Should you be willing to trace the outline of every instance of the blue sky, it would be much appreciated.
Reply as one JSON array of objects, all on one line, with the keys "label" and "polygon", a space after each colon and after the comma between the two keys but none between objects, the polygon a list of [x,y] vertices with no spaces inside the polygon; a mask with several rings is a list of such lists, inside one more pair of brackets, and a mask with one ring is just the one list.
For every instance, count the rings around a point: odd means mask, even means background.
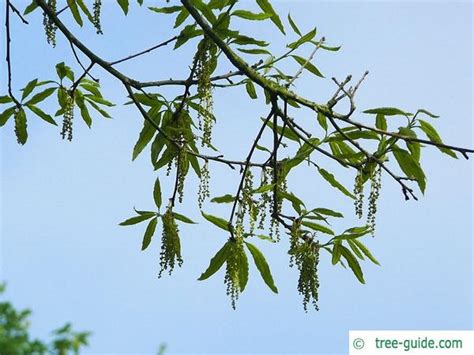
[{"label": "blue sky", "polygon": [[[177,211],[200,221],[200,225],[180,228],[185,264],[170,277],[156,278],[159,267],[159,230],[149,250],[139,251],[145,226],[122,228],[117,223],[132,215],[133,206],[146,210],[154,206],[151,193],[155,177],[146,152],[132,164],[131,153],[143,120],[131,107],[118,106],[112,110],[114,120],[95,119],[92,131],[76,118],[74,142],[61,141],[58,130],[34,119],[29,122],[29,142],[23,147],[17,146],[11,122],[0,130],[1,167],[1,279],[8,282],[8,296],[19,306],[34,309],[32,328],[34,335],[47,338],[50,330],[70,320],[76,328],[94,331],[88,353],[152,353],[165,341],[171,353],[346,353],[349,330],[392,329],[472,329],[473,270],[472,255],[472,162],[451,159],[434,149],[426,148],[421,159],[429,182],[425,196],[417,202],[405,202],[398,186],[384,175],[377,225],[379,235],[366,241],[383,266],[363,263],[367,285],[360,285],[349,271],[332,266],[327,255],[320,259],[320,312],[304,313],[296,287],[297,271],[288,268],[287,243],[275,245],[261,241],[255,242],[267,256],[280,294],[271,294],[252,267],[249,284],[233,312],[225,293],[222,271],[205,283],[196,280],[212,255],[221,247],[227,237],[200,219],[194,197],[197,192],[195,179],[187,181],[185,203]],[[435,124],[445,141],[472,147],[472,3],[447,2],[353,2],[275,1],[275,6],[285,18],[289,11],[302,29],[310,30],[315,24],[330,44],[343,46],[339,53],[319,52],[314,64],[328,77],[360,76],[367,68],[371,73],[361,88],[357,101],[359,109],[393,105],[411,112],[423,107],[441,116]],[[91,30],[73,31],[106,59],[113,60],[171,37],[169,19],[134,6],[125,19],[116,5],[105,4],[104,37],[96,37]],[[39,13],[31,15],[31,26],[22,26],[14,17],[12,50],[15,90],[23,87],[31,78],[51,78],[55,63],[62,61],[75,66],[69,47],[58,32],[58,48],[52,49],[45,42]],[[261,101],[249,103],[245,93],[216,91],[216,143],[230,159],[244,155],[265,109]],[[138,79],[184,78],[194,47],[190,45],[176,53],[165,48],[148,57],[119,67]],[[306,195],[309,205],[333,207],[352,217],[352,203],[316,179],[313,172],[303,169],[289,183],[292,190]],[[335,88],[330,81],[304,76],[297,85],[301,93],[314,100],[325,102]],[[223,166],[211,171],[212,196],[233,192],[239,177]],[[285,42],[270,23],[241,27],[242,31],[275,41],[274,50],[282,49]],[[101,70],[93,72],[101,78],[104,95],[118,104],[126,101],[124,90]],[[228,214],[228,209],[207,204],[204,209],[214,214]],[[340,231],[352,225],[356,219],[349,217],[333,227]],[[353,176],[337,169],[343,181],[350,187]],[[306,113],[295,116],[307,123],[314,119]],[[169,181],[163,178],[164,190],[169,193]],[[7,91],[3,74],[0,92]],[[368,120],[368,116],[358,113],[358,120]],[[327,168],[335,167],[325,160]]]}]

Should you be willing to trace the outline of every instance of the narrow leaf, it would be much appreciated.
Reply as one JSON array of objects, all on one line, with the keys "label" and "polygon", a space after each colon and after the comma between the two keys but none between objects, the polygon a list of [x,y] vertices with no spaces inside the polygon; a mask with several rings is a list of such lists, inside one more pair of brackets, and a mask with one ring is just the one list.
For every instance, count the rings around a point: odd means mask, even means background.
[{"label": "narrow leaf", "polygon": [[202,216],[207,220],[223,230],[230,231],[229,225],[228,221],[225,220],[219,217],[218,217],[201,212]]},{"label": "narrow leaf", "polygon": [[141,250],[143,251],[144,250],[148,247],[155,232],[157,224],[157,217],[154,217],[149,223],[145,232],[144,237],[142,242],[142,246]]},{"label": "narrow leaf", "polygon": [[251,254],[253,258],[254,262],[262,277],[264,281],[267,285],[274,293],[278,293],[278,290],[274,283],[273,277],[272,277],[270,269],[266,260],[264,256],[259,249],[250,243],[246,242],[245,243]]},{"label": "narrow leaf", "polygon": [[210,263],[208,267],[205,272],[201,274],[201,276],[197,279],[201,281],[207,279],[214,274],[220,269],[227,259],[229,254],[230,248],[230,242],[228,242],[224,244],[224,245],[215,255],[210,261]]},{"label": "narrow leaf", "polygon": [[149,219],[157,215],[156,214],[151,212],[149,213],[148,213],[133,217],[128,219],[124,221],[119,224],[121,226],[125,226],[134,225]]},{"label": "narrow leaf", "polygon": [[153,196],[155,204],[159,210],[160,206],[161,208],[162,201],[161,188],[160,184],[159,177],[157,177],[154,185]]}]

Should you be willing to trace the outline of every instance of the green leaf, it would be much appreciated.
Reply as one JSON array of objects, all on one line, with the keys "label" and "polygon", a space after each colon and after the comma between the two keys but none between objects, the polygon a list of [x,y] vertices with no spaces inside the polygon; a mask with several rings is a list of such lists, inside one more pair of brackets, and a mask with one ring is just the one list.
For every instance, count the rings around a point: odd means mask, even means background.
[{"label": "green leaf", "polygon": [[348,239],[347,241],[349,246],[352,251],[359,259],[364,260],[366,260],[365,259],[362,253],[355,243],[353,239]]},{"label": "green leaf", "polygon": [[66,76],[69,80],[74,81],[74,74],[72,70],[69,66],[66,66],[64,62],[63,62],[56,64],[56,71],[58,75],[58,76],[62,81]]},{"label": "green leaf", "polygon": [[164,7],[160,8],[156,7],[147,7],[151,10],[157,13],[170,14],[178,12],[182,10],[184,8],[181,6],[172,6],[168,7]]},{"label": "green leaf", "polygon": [[256,189],[251,192],[257,194],[261,193],[264,193],[269,191],[273,189],[275,185],[276,184],[266,184],[268,185],[263,185]]},{"label": "green leaf", "polygon": [[138,141],[137,141],[133,150],[132,161],[135,160],[152,139],[156,131],[155,129],[148,120],[144,120],[144,125],[139,135]]},{"label": "green leaf", "polygon": [[323,129],[327,132],[328,128],[327,118],[326,117],[323,113],[319,112],[318,111],[317,118],[318,122]]},{"label": "green leaf", "polygon": [[13,102],[12,98],[7,95],[3,95],[5,96],[0,96],[0,104],[3,104]]},{"label": "green leaf", "polygon": [[174,28],[176,28],[180,26],[187,18],[190,15],[188,11],[183,6],[183,8],[179,14],[177,16],[175,21]]},{"label": "green leaf", "polygon": [[338,218],[342,218],[344,217],[342,213],[334,211],[330,209],[324,208],[316,208],[311,211],[313,213],[326,215]]},{"label": "green leaf", "polygon": [[378,113],[376,116],[376,128],[380,129],[381,130],[386,131],[387,129],[387,122],[384,114]]},{"label": "green leaf", "polygon": [[337,46],[333,47],[324,45],[320,45],[320,48],[328,51],[332,51],[335,52],[340,50],[341,46]]},{"label": "green leaf", "polygon": [[89,104],[98,112],[104,117],[108,118],[112,118],[106,111],[101,108],[95,103],[91,101],[88,101]]},{"label": "green leaf", "polygon": [[82,95],[76,95],[76,103],[80,110],[82,118],[89,128],[91,128],[92,123],[92,119],[90,115],[89,111],[85,104],[84,99]]},{"label": "green leaf", "polygon": [[370,114],[382,114],[386,116],[402,115],[405,116],[412,116],[412,114],[410,113],[405,112],[397,108],[391,107],[382,107],[380,108],[376,108],[363,111],[363,113]]},{"label": "green leaf", "polygon": [[227,259],[229,255],[230,247],[230,242],[228,242],[224,244],[224,245],[215,255],[210,261],[210,263],[208,267],[205,272],[201,274],[201,276],[197,279],[201,281],[207,279],[214,274],[220,269]]},{"label": "green leaf", "polygon": [[326,234],[333,235],[334,235],[334,232],[329,228],[322,225],[311,222],[305,221],[302,222],[303,225],[312,229],[316,231],[319,231]]},{"label": "green leaf", "polygon": [[272,243],[276,243],[277,241],[274,239],[268,236],[264,235],[248,235],[250,236],[254,236],[262,240],[268,241]]},{"label": "green leaf", "polygon": [[51,116],[47,114],[43,111],[37,107],[32,105],[27,105],[25,106],[38,116],[45,121],[49,123],[57,126],[57,124]]},{"label": "green leaf", "polygon": [[304,69],[308,70],[310,72],[319,77],[324,78],[324,76],[311,62],[307,61],[308,60],[299,56],[293,55],[290,57],[292,57],[302,66],[304,66]]},{"label": "green leaf", "polygon": [[12,106],[4,110],[0,115],[0,127],[4,126],[8,120],[13,114],[15,112],[16,106]]},{"label": "green leaf", "polygon": [[271,20],[278,28],[283,34],[286,34],[282,23],[280,18],[273,8],[269,1],[270,0],[256,0],[260,8],[261,8],[263,12],[271,15]]},{"label": "green leaf", "polygon": [[129,0],[117,0],[117,2],[120,6],[125,15],[129,14],[128,13],[129,5]]},{"label": "green leaf", "polygon": [[440,116],[434,114],[424,109],[419,109],[416,113],[416,114],[421,113],[422,113],[432,118],[439,118]]},{"label": "green leaf", "polygon": [[198,36],[202,34],[202,30],[200,30],[196,29],[196,25],[194,23],[193,25],[189,25],[185,26],[183,30],[180,33],[178,39],[175,43],[174,49],[178,48],[184,44],[190,39]]},{"label": "green leaf", "polygon": [[426,185],[426,177],[417,160],[412,157],[409,152],[396,146],[392,147],[393,155],[394,155],[401,169],[406,175],[407,177],[416,179],[419,186],[420,190],[424,193]]},{"label": "green leaf", "polygon": [[237,10],[232,13],[232,16],[234,16],[249,20],[259,20],[259,21],[268,19],[272,17],[273,15],[269,13],[254,13],[250,11],[244,10]]},{"label": "green leaf", "polygon": [[90,22],[92,23],[94,22],[93,17],[89,10],[88,10],[87,6],[84,2],[84,0],[76,0],[77,3],[79,7],[82,11],[87,17]]},{"label": "green leaf", "polygon": [[249,96],[253,99],[257,99],[257,95],[255,87],[252,81],[251,80],[247,80],[246,85],[246,89]]},{"label": "green leaf", "polygon": [[211,199],[211,202],[218,203],[230,203],[235,201],[235,197],[229,194],[226,194],[226,195],[218,197]]},{"label": "green leaf", "polygon": [[216,22],[216,18],[210,7],[201,0],[191,0],[193,6],[197,8],[212,25]]},{"label": "green leaf", "polygon": [[366,226],[361,226],[363,227],[353,227],[348,229],[343,232],[343,234],[352,234],[365,235],[371,232],[371,231],[370,227]]},{"label": "green leaf", "polygon": [[225,220],[219,217],[218,217],[201,212],[202,216],[207,220],[223,230],[230,231],[230,229],[228,221]]},{"label": "green leaf", "polygon": [[201,172],[198,160],[197,161],[197,157],[191,154],[188,154],[188,158],[192,168],[198,178],[201,178]]},{"label": "green leaf", "polygon": [[[420,124],[420,127],[422,130],[427,136],[429,140],[435,143],[442,144],[443,144],[442,140],[440,136],[434,127],[429,123],[425,121],[420,119],[421,120],[418,120]],[[457,158],[455,152],[450,149],[443,147],[437,147],[439,150],[448,155],[454,158]]]},{"label": "green leaf", "polygon": [[285,199],[286,199],[292,203],[292,207],[299,213],[302,213],[301,206],[305,207],[304,203],[292,193],[288,193],[283,191],[279,191],[278,194],[280,196]]},{"label": "green leaf", "polygon": [[56,88],[52,87],[54,88],[48,88],[41,92],[34,95],[30,100],[25,103],[27,105],[35,105],[48,97],[56,91]]},{"label": "green leaf", "polygon": [[264,256],[259,249],[250,243],[246,242],[245,243],[251,254],[253,258],[254,262],[264,281],[267,285],[274,293],[278,293],[278,290],[274,283],[274,281],[268,264]]},{"label": "green leaf", "polygon": [[83,96],[90,102],[92,101],[97,103],[103,105],[110,107],[115,106],[114,104],[109,101],[104,99],[104,98],[98,96],[88,95],[88,94]]},{"label": "green leaf", "polygon": [[368,258],[374,263],[378,265],[380,265],[380,263],[378,261],[371,253],[363,243],[356,239],[351,242],[354,243],[365,255]]},{"label": "green leaf", "polygon": [[302,35],[302,34],[296,24],[291,17],[290,12],[288,15],[288,20],[290,24],[290,25],[295,33],[301,37]]},{"label": "green leaf", "polygon": [[23,15],[27,15],[32,12],[38,8],[38,3],[37,5],[36,0],[32,0],[32,1],[25,9]]},{"label": "green leaf", "polygon": [[333,247],[332,254],[332,264],[335,265],[339,262],[341,255],[341,248],[340,242],[336,242]]},{"label": "green leaf", "polygon": [[141,215],[130,218],[124,221],[119,224],[121,226],[125,226],[134,225],[149,219],[156,216],[156,213],[152,212],[142,213]]},{"label": "green leaf", "polygon": [[23,92],[21,100],[23,101],[33,90],[35,88],[38,81],[38,79],[34,79],[27,84],[23,90]]},{"label": "green leaf", "polygon": [[340,191],[345,195],[355,200],[355,196],[350,192],[340,183],[335,179],[334,175],[322,168],[318,168],[318,171],[322,177],[334,187]]},{"label": "green leaf", "polygon": [[303,44],[312,41],[315,36],[316,36],[317,30],[315,27],[314,29],[310,31],[298,39],[298,40],[291,43],[287,45],[288,48],[295,49],[302,45]]},{"label": "green leaf", "polygon": [[159,178],[158,176],[155,181],[153,193],[154,202],[158,209],[160,208],[162,203],[161,188]]},{"label": "green leaf", "polygon": [[182,222],[189,224],[198,224],[189,218],[181,214],[174,212],[173,213],[174,218]]},{"label": "green leaf", "polygon": [[238,51],[248,54],[255,54],[257,55],[266,54],[270,55],[271,54],[268,50],[260,48],[253,48],[249,49],[241,48],[237,48]]},{"label": "green leaf", "polygon": [[27,128],[27,120],[25,112],[23,108],[19,108],[15,118],[15,131],[17,138],[19,144],[24,145],[26,142],[28,137]]},{"label": "green leaf", "polygon": [[362,270],[359,263],[350,250],[341,245],[339,246],[341,254],[346,260],[349,266],[350,267],[357,278],[362,284],[365,284],[365,282]]},{"label": "green leaf", "polygon": [[242,249],[239,254],[238,260],[239,266],[238,273],[239,279],[239,283],[240,291],[243,292],[247,284],[248,280],[249,272],[249,268],[248,259],[246,255],[245,250]]},{"label": "green leaf", "polygon": [[76,0],[67,0],[67,3],[70,10],[73,16],[73,17],[77,24],[82,27],[83,25],[83,21],[80,14],[79,10],[77,6]]},{"label": "green leaf", "polygon": [[157,217],[154,217],[149,223],[146,229],[142,243],[142,247],[141,249],[142,251],[146,249],[148,247],[155,232],[157,224]]}]

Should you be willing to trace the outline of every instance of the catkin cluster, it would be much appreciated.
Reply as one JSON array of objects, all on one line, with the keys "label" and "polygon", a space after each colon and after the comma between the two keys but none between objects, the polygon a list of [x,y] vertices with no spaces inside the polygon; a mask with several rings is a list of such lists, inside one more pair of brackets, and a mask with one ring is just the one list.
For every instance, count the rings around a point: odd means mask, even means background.
[{"label": "catkin cluster", "polygon": [[15,129],[14,127],[16,137],[19,144],[24,145],[26,141],[25,136],[25,135],[27,131],[27,123],[25,117],[26,117],[23,108],[19,107],[17,107],[17,108],[14,112],[14,117]]},{"label": "catkin cluster", "polygon": [[67,138],[70,141],[72,141],[73,135],[73,129],[74,107],[74,97],[68,93],[67,92],[66,99],[66,103],[64,108],[63,121],[62,129],[61,134],[62,138],[65,139]]},{"label": "catkin cluster", "polygon": [[93,20],[92,22],[95,28],[96,28],[97,34],[103,34],[101,27],[101,20],[100,22],[101,13],[102,1],[100,0],[94,0],[93,9]]},{"label": "catkin cluster", "polygon": [[318,275],[319,253],[320,247],[318,242],[309,237],[303,240],[301,238],[301,219],[296,219],[293,223],[290,234],[290,247],[289,251],[290,257],[290,267],[296,265],[299,271],[299,276],[297,290],[303,297],[303,307],[306,312],[308,309],[308,304],[312,303],[315,309],[319,311],[318,302],[318,298],[319,282]]},{"label": "catkin cluster", "polygon": [[210,178],[209,165],[208,161],[206,160],[204,164],[202,166],[200,170],[200,181],[198,193],[198,204],[200,209],[202,209],[202,206],[205,200],[210,197],[209,182]]},{"label": "catkin cluster", "polygon": [[254,176],[251,170],[247,169],[246,174],[245,172],[244,182],[242,190],[242,198],[237,214],[237,226],[243,228],[243,223],[245,215],[248,213],[249,217],[249,221],[250,227],[249,233],[252,234],[254,233],[256,217],[254,213],[255,208],[252,197],[253,191],[253,180]]},{"label": "catkin cluster", "polygon": [[[57,28],[56,26],[50,17],[44,12],[43,13],[43,24],[46,36],[47,42],[53,46],[54,48],[56,45],[56,32]],[[55,0],[48,0],[47,6],[51,9],[51,11],[55,13],[57,12],[57,1]]]},{"label": "catkin cluster", "polygon": [[224,282],[226,286],[226,294],[230,297],[231,301],[232,308],[235,309],[236,307],[236,302],[239,297],[241,289],[239,274],[240,274],[240,266],[242,258],[245,257],[245,253],[243,243],[243,226],[236,226],[234,230],[234,238],[230,242],[230,246],[229,255],[226,262],[226,271],[225,275]]},{"label": "catkin cluster", "polygon": [[[258,205],[259,215],[259,222],[258,229],[264,229],[264,225],[266,218],[267,214],[267,210],[271,201],[271,195],[267,192],[262,192],[260,200]],[[261,186],[266,186],[270,183],[272,176],[272,169],[263,167],[261,173]]]},{"label": "catkin cluster", "polygon": [[319,242],[306,241],[301,243],[295,256],[295,262],[300,273],[298,281],[298,290],[301,295],[303,295],[303,306],[305,311],[307,311],[309,302],[311,302],[315,309],[319,311],[318,303],[319,293],[318,295],[319,285],[318,275],[319,253],[320,248],[319,246]]},{"label": "catkin cluster", "polygon": [[184,184],[186,176],[186,171],[185,167],[188,163],[187,158],[187,154],[185,150],[180,148],[176,164],[178,177],[177,175],[177,187],[179,202],[182,203],[184,195]]},{"label": "catkin cluster", "polygon": [[354,186],[354,191],[355,199],[354,203],[355,209],[355,213],[358,218],[362,218],[363,214],[363,205],[364,193],[363,174],[361,170],[359,170],[356,176]]},{"label": "catkin cluster", "polygon": [[371,188],[369,198],[369,202],[367,220],[367,225],[370,229],[373,236],[375,233],[376,218],[377,206],[377,201],[379,197],[381,186],[381,168],[379,165],[374,173],[371,177]]},{"label": "catkin cluster", "polygon": [[167,270],[170,276],[175,267],[176,263],[181,266],[183,262],[181,255],[179,232],[178,227],[175,221],[171,208],[168,208],[166,212],[162,217],[163,226],[162,239],[160,258],[160,269],[158,277],[161,277],[163,272]]},{"label": "catkin cluster", "polygon": [[286,193],[287,191],[287,184],[286,177],[284,173],[284,167],[282,163],[278,163],[276,171],[276,178],[274,175],[274,183],[276,183],[277,191],[277,195],[273,197],[277,200],[275,200],[271,203],[271,207],[270,209],[272,218],[270,224],[270,237],[276,241],[280,241],[280,233],[278,220],[274,217],[280,215],[282,210],[283,200],[280,194],[281,192]]},{"label": "catkin cluster", "polygon": [[213,110],[213,100],[212,87],[210,78],[211,74],[211,63],[210,48],[211,42],[206,37],[200,44],[197,54],[195,75],[196,75],[198,82],[198,93],[200,100],[199,105],[203,110],[198,112],[199,128],[203,131],[202,146],[210,146],[211,142],[213,123],[214,125]]}]

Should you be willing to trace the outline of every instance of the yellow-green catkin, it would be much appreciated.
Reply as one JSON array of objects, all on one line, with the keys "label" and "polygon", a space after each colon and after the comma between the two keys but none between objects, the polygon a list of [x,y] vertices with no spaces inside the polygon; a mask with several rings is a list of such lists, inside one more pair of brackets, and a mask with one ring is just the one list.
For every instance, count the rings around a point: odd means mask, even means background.
[{"label": "yellow-green catkin", "polygon": [[298,285],[297,287],[298,291],[303,297],[303,306],[305,311],[309,310],[307,306],[311,303],[317,311],[319,309],[318,305],[319,293],[319,285],[318,270],[320,246],[318,241],[316,241],[308,235],[303,239],[302,237],[301,224],[301,219],[295,219],[292,225],[290,233],[290,246],[289,250],[290,258],[290,267],[297,266],[299,273]]},{"label": "yellow-green catkin", "polygon": [[238,213],[238,220],[240,224],[243,224],[243,219],[247,213],[249,217],[249,226],[250,228],[249,233],[254,234],[256,217],[254,213],[254,203],[252,198],[254,189],[253,184],[253,179],[254,177],[252,171],[249,169],[247,169],[246,174],[244,178],[244,184],[242,190],[242,198],[241,207]]},{"label": "yellow-green catkin", "polygon": [[367,221],[367,225],[370,229],[373,237],[375,234],[376,217],[377,207],[377,201],[379,197],[381,186],[381,168],[379,165],[374,173],[371,177],[371,188],[369,197],[369,201]]},{"label": "yellow-green catkin", "polygon": [[[258,208],[259,214],[259,221],[258,228],[262,230],[265,226],[266,219],[268,207],[271,201],[271,196],[269,192],[263,192],[261,195]],[[272,176],[272,169],[264,167],[261,172],[261,186],[266,186],[270,183]]]},{"label": "yellow-green catkin", "polygon": [[209,164],[207,160],[206,160],[204,164],[202,166],[200,170],[201,175],[200,177],[200,181],[198,193],[198,204],[200,209],[202,209],[202,206],[206,199],[210,197],[209,183],[210,179]]},{"label": "yellow-green catkin", "polygon": [[303,307],[306,312],[308,309],[308,304],[312,304],[316,310],[319,310],[318,302],[319,298],[319,282],[318,275],[319,253],[320,247],[318,242],[305,241],[301,245],[295,259],[296,264],[299,270],[300,274],[298,281],[298,290],[301,295],[303,295]]},{"label": "yellow-green catkin", "polygon": [[203,131],[202,146],[211,146],[212,130],[214,124],[213,107],[213,97],[211,79],[210,81],[211,72],[210,63],[211,65],[210,50],[211,40],[210,42],[206,37],[201,43],[198,50],[195,75],[196,75],[198,82],[198,93],[200,100],[199,105],[201,109],[198,114],[199,128]]},{"label": "yellow-green catkin", "polygon": [[181,267],[183,261],[181,255],[181,251],[179,233],[178,227],[173,214],[171,208],[168,208],[166,212],[162,217],[163,230],[162,235],[162,240],[160,256],[160,269],[158,277],[161,277],[163,272],[167,270],[170,275],[174,269],[176,264]]},{"label": "yellow-green catkin", "polygon": [[234,237],[230,241],[230,246],[229,255],[226,262],[226,270],[225,275],[224,282],[226,286],[226,294],[230,297],[231,301],[232,308],[235,309],[236,307],[236,303],[239,297],[241,289],[239,274],[240,268],[240,262],[242,253],[244,253],[243,244],[243,227],[238,225],[234,229]]},{"label": "yellow-green catkin", "polygon": [[279,223],[276,217],[281,214],[283,203],[283,199],[281,198],[279,193],[282,192],[287,193],[287,184],[286,177],[284,174],[284,167],[282,163],[277,164],[276,182],[277,192],[276,200],[271,202],[271,207],[270,209],[272,217],[270,224],[270,237],[276,241],[280,241],[280,236]]},{"label": "yellow-green catkin", "polygon": [[[47,42],[53,46],[54,48],[56,45],[56,32],[57,28],[56,26],[49,16],[44,12],[43,15],[43,24],[45,31]],[[56,13],[57,11],[57,1],[55,0],[49,0],[47,4],[47,5],[51,10],[52,12]]]},{"label": "yellow-green catkin", "polygon": [[102,1],[100,0],[94,0],[93,9],[93,21],[92,21],[95,28],[96,28],[97,34],[103,34],[101,27],[101,13]]},{"label": "yellow-green catkin", "polygon": [[363,214],[363,209],[364,189],[362,172],[363,171],[359,170],[356,176],[354,186],[354,191],[355,199],[354,203],[355,209],[355,213],[358,218],[362,218]]},{"label": "yellow-green catkin", "polygon": [[298,247],[300,242],[300,238],[301,230],[300,232],[301,223],[301,219],[298,218],[293,221],[290,232],[290,246],[289,250],[290,260],[289,265],[290,263],[290,267],[293,267],[295,263],[295,258],[298,251]]},{"label": "yellow-green catkin", "polygon": [[184,186],[186,175],[185,167],[188,163],[187,158],[187,154],[185,150],[184,149],[180,149],[176,164],[177,172],[178,176],[177,177],[178,180],[177,185],[178,198],[180,203],[184,202],[183,201],[184,193]]},{"label": "yellow-green catkin", "polygon": [[26,116],[25,112],[22,107],[17,107],[14,112],[14,129],[18,144],[24,145],[26,143],[27,137],[27,123]]},{"label": "yellow-green catkin", "polygon": [[66,96],[66,103],[64,108],[63,121],[61,135],[63,139],[67,139],[72,142],[73,134],[73,129],[74,107],[74,97],[68,93]]}]

